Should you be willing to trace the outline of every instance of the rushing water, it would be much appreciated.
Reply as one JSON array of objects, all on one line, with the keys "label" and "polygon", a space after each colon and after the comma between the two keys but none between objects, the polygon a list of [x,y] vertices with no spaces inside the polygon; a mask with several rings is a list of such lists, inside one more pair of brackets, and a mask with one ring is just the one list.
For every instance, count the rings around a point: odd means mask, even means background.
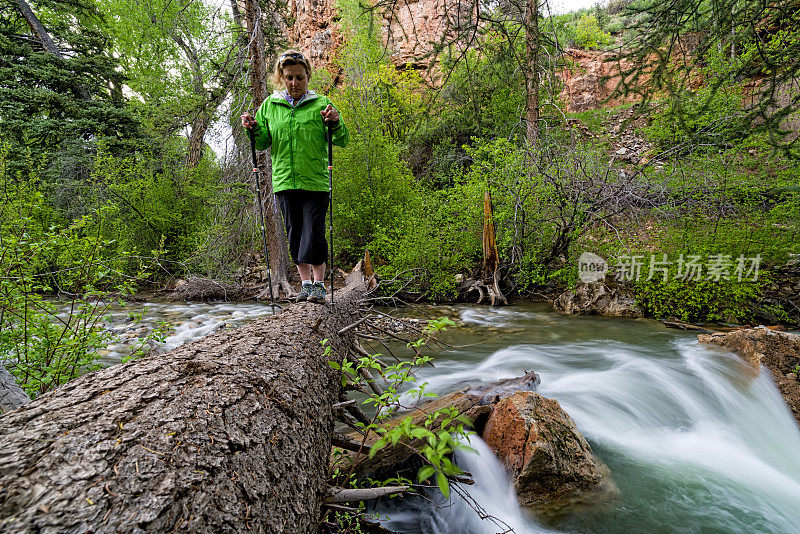
[{"label": "rushing water", "polygon": [[[540,394],[558,400],[590,442],[598,457],[609,466],[622,495],[614,505],[576,512],[543,525],[524,515],[507,495],[510,486],[485,445],[478,443],[479,457],[459,459],[468,471],[480,469],[470,493],[481,506],[521,534],[537,532],[704,533],[800,533],[800,430],[766,372],[756,376],[748,366],[729,353],[699,344],[694,335],[671,331],[652,321],[558,316],[540,307],[507,309],[464,308],[459,311],[464,326],[450,333],[447,341],[461,346],[437,358],[437,367],[421,370],[418,380],[429,382],[431,389],[442,394],[467,384],[484,383],[534,370],[541,376]],[[437,510],[417,504],[402,512],[391,512],[387,526],[402,532],[445,534],[493,533],[505,530],[481,518],[456,496],[452,506]]]},{"label": "rushing water", "polygon": [[[729,353],[699,344],[694,335],[667,329],[655,321],[564,316],[551,312],[546,304],[511,308],[441,307],[428,310],[432,316],[450,315],[459,325],[445,333],[443,340],[454,346],[436,357],[436,368],[426,367],[417,373],[419,380],[429,382],[429,389],[442,394],[464,386],[487,383],[533,370],[542,377],[538,393],[558,400],[588,439],[599,458],[609,466],[622,495],[613,505],[577,512],[542,524],[520,510],[501,466],[480,439],[472,438],[479,455],[461,453],[457,461],[476,478],[467,502],[457,496],[439,508],[419,499],[393,499],[386,526],[401,532],[425,534],[492,534],[510,529],[519,534],[547,532],[610,533],[800,533],[800,430],[766,372],[756,376],[751,368]],[[264,304],[153,304],[142,321],[170,320],[176,327],[164,349],[271,312]],[[123,337],[139,326],[129,326],[130,307],[116,311],[109,327]],[[118,361],[126,346],[122,342],[107,355],[108,361]],[[494,522],[479,517],[476,508],[498,519]]]},{"label": "rushing water", "polygon": [[[111,344],[99,351],[103,361],[110,365],[121,362],[122,357],[129,355],[138,345],[140,339],[149,334],[162,322],[168,323],[170,328],[163,342],[157,344],[158,351],[168,351],[187,342],[196,340],[222,329],[235,327],[257,318],[273,313],[268,303],[151,303],[145,304],[129,303],[122,306],[114,304],[104,308],[103,328],[113,337]],[[60,313],[63,320],[70,314],[69,308],[65,306]]]}]

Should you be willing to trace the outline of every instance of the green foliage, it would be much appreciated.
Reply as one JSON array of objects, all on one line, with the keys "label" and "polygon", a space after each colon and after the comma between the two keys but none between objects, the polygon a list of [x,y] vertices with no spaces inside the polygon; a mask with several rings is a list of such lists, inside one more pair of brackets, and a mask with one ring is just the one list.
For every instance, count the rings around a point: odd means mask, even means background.
[{"label": "green foliage", "polygon": [[96,161],[90,181],[91,187],[84,202],[88,206],[97,205],[98,211],[86,221],[90,230],[114,242],[114,253],[148,257],[162,251],[167,253],[166,259],[179,261],[195,251],[199,237],[198,233],[208,223],[209,201],[218,189],[219,171],[215,164],[205,159],[198,166],[191,168],[169,164],[171,157],[177,159],[184,150],[180,143],[165,146],[159,160],[154,157],[116,157],[105,151],[101,151]]},{"label": "green foliage", "polygon": [[360,107],[360,97],[365,96],[356,89],[349,89],[337,95],[337,105],[340,109],[351,133],[351,140],[347,148],[337,151],[334,164],[336,177],[334,209],[335,230],[337,234],[335,240],[341,253],[349,261],[362,257],[366,248],[370,248],[378,255],[377,262],[384,256],[384,244],[395,242],[406,225],[409,213],[419,202],[419,194],[407,165],[400,158],[400,149],[390,136],[382,127],[382,113],[380,107],[368,105]]},{"label": "green foliage", "polygon": [[613,35],[617,35],[621,33],[625,28],[625,20],[621,17],[612,17],[606,27],[609,34]]},{"label": "green foliage", "polygon": [[711,148],[728,147],[735,141],[748,136],[748,126],[742,106],[743,91],[740,85],[730,82],[729,69],[724,66],[725,58],[712,54],[715,59],[702,70],[708,82],[694,91],[685,91],[672,94],[654,115],[649,126],[645,129],[645,133],[663,149],[683,146],[682,154],[696,149],[707,150]]},{"label": "green foliage", "polygon": [[652,215],[659,220],[658,246],[661,251],[672,254],[688,253],[697,254],[725,253],[735,256],[760,254],[766,264],[786,262],[787,254],[796,252],[800,229],[797,224],[800,193],[797,187],[798,164],[772,152],[765,141],[752,137],[726,151],[715,154],[694,154],[672,163],[663,170],[668,180],[666,186],[674,205],[662,207]]},{"label": "green foliage", "polygon": [[763,282],[754,282],[731,280],[714,281],[710,280],[694,281],[672,280],[666,282],[656,276],[653,280],[638,282],[635,287],[636,299],[648,315],[658,318],[676,317],[687,322],[706,321],[740,322],[750,319],[752,312],[750,306],[760,295]]},{"label": "green foliage", "polygon": [[577,47],[584,49],[596,49],[604,47],[612,43],[612,37],[601,29],[598,22],[597,16],[593,14],[585,14],[572,26],[572,30],[574,38],[574,42]]},{"label": "green foliage", "polygon": [[371,249],[378,264],[385,261],[385,247],[395,242],[407,224],[409,213],[421,201],[410,171],[400,156],[405,138],[421,111],[421,79],[414,71],[401,72],[386,63],[374,34],[371,12],[362,12],[358,4],[344,2],[342,6],[343,18],[349,22],[344,28],[350,28],[349,38],[338,59],[346,70],[350,83],[331,95],[348,126],[351,136],[349,146],[335,152],[335,182],[334,199],[335,241],[343,258],[353,263],[362,257],[366,248]]},{"label": "green foliage", "polygon": [[23,172],[28,159],[45,165],[44,179],[50,183],[59,183],[62,179],[84,174],[91,164],[92,154],[98,140],[103,139],[111,151],[123,150],[139,135],[137,122],[126,108],[121,92],[122,76],[115,68],[115,63],[108,53],[108,36],[98,27],[99,16],[92,2],[77,0],[66,5],[61,2],[42,2],[48,9],[41,9],[40,19],[60,48],[63,58],[56,57],[35,45],[39,40],[31,33],[15,2],[3,0],[0,5],[4,14],[0,19],[0,93],[0,142],[9,147],[6,164],[13,173]]},{"label": "green foliage", "polygon": [[110,43],[120,69],[126,74],[125,84],[134,95],[131,106],[144,127],[151,135],[161,140],[168,140],[181,127],[191,123],[199,116],[206,116],[211,124],[220,116],[218,109],[219,103],[229,90],[231,74],[239,67],[235,60],[235,41],[240,31],[227,11],[203,1],[178,2],[155,0],[140,2],[133,0],[95,0],[105,15],[104,21],[108,32],[115,37]]},{"label": "green foliage", "polygon": [[408,215],[409,222],[402,230],[394,241],[376,241],[373,246],[386,258],[387,264],[376,266],[377,271],[386,278],[407,276],[414,279],[408,289],[426,292],[431,296],[448,298],[454,296],[457,283],[455,274],[469,272],[481,257],[481,194],[467,184],[461,183],[446,190],[429,190],[424,193],[421,201]]},{"label": "green foliage", "polygon": [[[102,209],[69,223],[58,217],[41,192],[37,176],[13,176],[6,163],[7,146],[0,151],[0,299],[0,360],[32,397],[41,394],[83,373],[103,366],[99,352],[116,339],[105,326],[106,311],[118,295],[130,293],[138,282],[151,272],[153,262],[141,257],[134,260],[128,255],[117,251],[113,242],[103,238],[93,222],[104,218]],[[66,301],[50,301],[42,295],[69,291]],[[164,338],[167,327],[163,325],[152,333],[152,339]],[[151,338],[143,338],[139,345],[138,354]]]},{"label": "green foliage", "polygon": [[[365,441],[371,432],[379,437],[369,449],[370,458],[386,446],[395,446],[402,441],[408,446],[412,446],[425,463],[418,471],[417,478],[419,484],[435,477],[438,488],[447,499],[450,493],[449,476],[459,475],[461,471],[451,460],[452,453],[457,450],[473,450],[459,442],[458,437],[466,437],[471,433],[466,428],[472,423],[452,407],[441,409],[426,415],[421,425],[415,424],[410,416],[396,421],[391,419],[403,405],[403,398],[407,397],[415,403],[436,395],[425,391],[426,383],[408,389],[417,382],[413,371],[431,362],[431,357],[421,351],[435,333],[455,324],[446,317],[430,322],[424,330],[424,337],[407,345],[414,353],[411,359],[387,365],[379,361],[381,355],[365,356],[355,361],[345,358],[340,363],[333,359],[334,353],[327,339],[323,341],[324,351],[332,368],[341,371],[342,384],[354,385],[364,391],[371,391],[365,382],[363,370],[379,374],[386,383],[383,394],[371,393],[363,403],[371,405],[376,412],[372,424],[357,423],[365,432]],[[344,472],[339,469],[334,471],[340,475]],[[439,427],[435,432],[431,427]]]},{"label": "green foliage", "polygon": [[600,49],[612,43],[614,39],[604,29],[609,22],[609,18],[605,10],[596,9],[594,10],[580,10],[565,14],[551,16],[543,25],[544,31],[551,30],[562,47],[568,47],[584,49]]},{"label": "green foliage", "polygon": [[[623,54],[630,67],[621,73],[626,80],[624,90],[639,94],[646,100],[668,95],[673,111],[686,116],[677,120],[681,133],[692,132],[706,133],[703,122],[711,116],[711,133],[718,138],[721,133],[736,132],[743,125],[751,132],[768,132],[772,144],[796,156],[796,140],[788,136],[786,119],[797,114],[800,101],[789,94],[800,66],[800,15],[797,9],[780,9],[776,4],[754,0],[721,0],[714,2],[699,0],[679,0],[661,3],[642,0],[631,4],[626,10],[637,38],[631,40],[632,47]],[[735,108],[728,103],[723,107],[737,110],[732,125],[727,125],[727,119],[715,115],[719,100],[726,101],[727,95],[718,100],[716,91],[728,91],[732,84],[741,83],[754,76],[760,76],[755,83],[748,84],[744,97]],[[691,118],[698,110],[704,117],[699,124],[691,125]],[[701,79],[704,83],[704,94],[693,89]],[[686,94],[691,95],[684,115],[682,101]],[[724,132],[718,132],[719,118],[723,119]],[[697,43],[691,43],[690,35],[701,37]],[[710,64],[715,74],[709,78],[707,69]]]}]

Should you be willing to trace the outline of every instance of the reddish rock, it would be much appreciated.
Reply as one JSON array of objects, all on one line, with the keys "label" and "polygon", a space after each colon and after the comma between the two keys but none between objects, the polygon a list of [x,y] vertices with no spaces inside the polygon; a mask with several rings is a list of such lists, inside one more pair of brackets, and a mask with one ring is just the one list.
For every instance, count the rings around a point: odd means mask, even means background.
[{"label": "reddish rock", "polygon": [[410,0],[396,3],[393,13],[387,13],[383,18],[383,35],[387,50],[394,65],[400,67],[412,66],[419,69],[429,68],[431,60],[429,56],[434,51],[434,45],[442,41],[459,16],[463,19],[470,17],[470,4],[455,0]]},{"label": "reddish rock", "polygon": [[[405,2],[394,4],[394,10],[376,14],[376,20],[381,26],[381,39],[393,64],[398,67],[428,68],[431,60],[429,56],[438,42],[446,35],[448,26],[453,23],[452,19],[461,7],[463,14],[466,5],[456,0],[410,0]],[[339,73],[333,66],[334,55],[344,42],[340,29],[337,11],[333,0],[290,0],[288,7],[294,23],[284,31],[288,40],[311,59],[315,68],[329,70],[335,76]]]},{"label": "reddish rock", "polygon": [[520,505],[540,514],[555,514],[575,505],[592,504],[609,501],[618,495],[618,491],[609,474],[608,468],[594,456],[588,443],[578,430],[570,416],[563,411],[557,401],[545,398],[533,392],[521,391],[503,399],[495,407],[487,423],[482,437],[495,452],[511,474]]},{"label": "reddish rock", "polygon": [[[610,106],[615,106],[623,103],[636,101],[637,97],[632,95],[627,98],[614,93],[621,79],[619,64],[614,58],[614,54],[598,51],[590,51],[574,49],[568,49],[563,53],[568,65],[557,74],[564,85],[560,97],[567,105],[567,111],[576,112]],[[624,70],[630,69],[630,64],[623,60],[622,65]]]},{"label": "reddish rock", "polygon": [[343,40],[338,22],[338,14],[333,0],[290,0],[288,6],[293,22],[292,26],[286,29],[285,33],[291,45],[299,50],[310,59],[315,70],[328,70],[334,81],[340,72],[332,66],[335,52],[341,47]]},{"label": "reddish rock", "polygon": [[725,347],[738,354],[751,364],[758,372],[761,364],[767,367],[774,382],[785,399],[797,422],[800,423],[800,384],[794,371],[800,363],[800,335],[778,331],[762,326],[722,334],[698,335],[698,341],[705,343],[711,343]]}]

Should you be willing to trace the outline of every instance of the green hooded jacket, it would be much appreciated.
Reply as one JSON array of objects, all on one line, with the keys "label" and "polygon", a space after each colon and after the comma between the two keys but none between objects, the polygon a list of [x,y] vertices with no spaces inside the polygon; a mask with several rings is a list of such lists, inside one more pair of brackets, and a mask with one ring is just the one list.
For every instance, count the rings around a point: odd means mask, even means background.
[{"label": "green hooded jacket", "polygon": [[[299,189],[311,191],[328,191],[327,152],[326,127],[320,112],[332,103],[328,98],[310,91],[293,107],[285,98],[285,91],[276,91],[263,102],[256,114],[255,119],[257,123],[253,130],[257,150],[264,150],[271,147],[272,175],[273,193],[291,189]],[[349,133],[342,119],[333,130],[333,143],[344,148],[349,140]]]}]

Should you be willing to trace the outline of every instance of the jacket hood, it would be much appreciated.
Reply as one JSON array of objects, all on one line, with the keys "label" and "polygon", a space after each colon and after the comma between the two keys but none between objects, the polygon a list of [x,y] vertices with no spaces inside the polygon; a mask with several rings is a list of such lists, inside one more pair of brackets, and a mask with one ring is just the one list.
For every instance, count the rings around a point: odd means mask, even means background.
[{"label": "jacket hood", "polygon": [[[277,102],[281,102],[289,104],[288,98],[288,91],[276,89],[269,98]],[[308,90],[299,101],[294,104],[295,106],[299,104],[313,99],[318,96],[316,92],[312,90]]]}]

